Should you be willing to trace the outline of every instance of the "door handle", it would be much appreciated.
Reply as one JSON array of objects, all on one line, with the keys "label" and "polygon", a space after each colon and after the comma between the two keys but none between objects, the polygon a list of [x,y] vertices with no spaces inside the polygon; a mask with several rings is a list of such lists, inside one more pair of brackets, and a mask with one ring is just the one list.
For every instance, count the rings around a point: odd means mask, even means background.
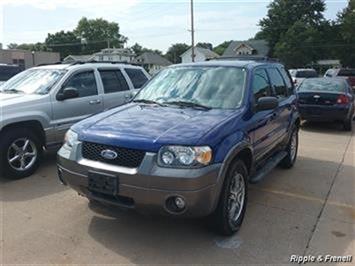
[{"label": "door handle", "polygon": [[90,105],[99,104],[101,103],[101,100],[93,100],[89,101],[89,103]]}]

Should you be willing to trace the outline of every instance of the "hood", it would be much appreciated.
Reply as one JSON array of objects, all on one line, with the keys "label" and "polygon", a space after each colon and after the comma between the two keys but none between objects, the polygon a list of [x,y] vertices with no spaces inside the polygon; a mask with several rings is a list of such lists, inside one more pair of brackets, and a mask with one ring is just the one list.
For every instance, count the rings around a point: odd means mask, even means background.
[{"label": "hood", "polygon": [[30,101],[39,99],[45,96],[42,95],[34,94],[9,93],[4,93],[0,92],[0,108],[5,107],[9,107],[13,106],[18,108],[18,104],[27,103]]},{"label": "hood", "polygon": [[173,144],[178,145],[198,145],[200,139],[208,132],[236,112],[235,110],[225,110],[217,109],[206,111],[187,108],[164,107],[131,103],[98,115],[94,116],[79,123],[74,126],[73,130],[77,132],[81,141],[85,141],[137,149],[155,152],[163,145]]}]

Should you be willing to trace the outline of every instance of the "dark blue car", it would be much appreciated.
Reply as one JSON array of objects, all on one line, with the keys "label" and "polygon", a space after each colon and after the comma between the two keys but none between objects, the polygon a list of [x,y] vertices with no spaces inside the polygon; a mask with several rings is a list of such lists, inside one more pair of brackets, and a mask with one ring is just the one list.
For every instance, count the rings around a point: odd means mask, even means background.
[{"label": "dark blue car", "polygon": [[298,141],[298,130],[300,121],[293,84],[288,73],[282,65],[277,63],[246,61],[212,61],[201,63],[176,65],[163,70],[149,82],[130,103],[89,118],[73,126],[66,136],[65,144],[58,153],[58,172],[60,180],[91,200],[107,203],[126,208],[160,213],[180,217],[195,217],[208,216],[221,233],[229,236],[238,230],[242,222],[246,208],[249,182],[257,182],[277,165],[289,168],[293,166],[297,157]]},{"label": "dark blue car", "polygon": [[343,123],[344,129],[348,131],[352,131],[352,122],[354,114],[354,98],[352,88],[346,79],[338,78],[311,78],[304,81],[297,90],[297,94],[299,99],[299,108],[302,119],[312,121],[324,121],[333,122],[337,121]]}]

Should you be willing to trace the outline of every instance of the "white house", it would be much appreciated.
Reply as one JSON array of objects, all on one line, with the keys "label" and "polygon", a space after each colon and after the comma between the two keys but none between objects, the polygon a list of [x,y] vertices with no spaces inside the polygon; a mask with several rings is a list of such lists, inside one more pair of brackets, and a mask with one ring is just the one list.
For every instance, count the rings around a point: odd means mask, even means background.
[{"label": "white house", "polygon": [[63,59],[63,63],[67,63],[80,62],[84,62],[93,61],[94,59],[94,55],[69,55]]},{"label": "white house", "polygon": [[269,51],[269,47],[267,42],[264,40],[250,40],[246,41],[232,41],[225,51],[222,57],[246,57],[250,56],[257,57],[257,56],[264,57],[268,56]]},{"label": "white house", "polygon": [[[195,62],[202,62],[211,59],[219,57],[219,55],[211,50],[200,47],[195,47],[194,51],[195,57]],[[191,63],[192,61],[192,48],[190,48],[181,55],[180,56],[182,60],[182,63]]]},{"label": "white house", "polygon": [[97,53],[94,54],[94,60],[99,61],[103,61],[122,62],[129,62],[127,63],[133,62],[135,58],[135,54],[129,49],[123,48],[106,48]]}]

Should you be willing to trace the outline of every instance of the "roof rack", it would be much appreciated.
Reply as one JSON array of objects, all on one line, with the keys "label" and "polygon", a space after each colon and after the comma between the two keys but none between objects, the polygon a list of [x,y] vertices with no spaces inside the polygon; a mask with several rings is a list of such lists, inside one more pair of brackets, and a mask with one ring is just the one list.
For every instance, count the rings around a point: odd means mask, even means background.
[{"label": "roof rack", "polygon": [[42,66],[55,65],[59,65],[63,63],[60,61],[57,62],[51,63],[44,63],[36,65],[37,67]]},{"label": "roof rack", "polygon": [[227,60],[244,61],[249,61],[266,62],[279,62],[279,60],[275,58],[271,58],[266,56],[238,56],[234,57],[221,57],[215,58],[208,60],[210,61],[217,60],[215,61]]},{"label": "roof rack", "polygon": [[75,61],[72,63],[70,63],[71,67],[73,65],[92,64],[121,64],[134,65],[139,66],[139,64],[131,62],[123,61],[99,61],[93,60],[89,60],[87,61]]}]

